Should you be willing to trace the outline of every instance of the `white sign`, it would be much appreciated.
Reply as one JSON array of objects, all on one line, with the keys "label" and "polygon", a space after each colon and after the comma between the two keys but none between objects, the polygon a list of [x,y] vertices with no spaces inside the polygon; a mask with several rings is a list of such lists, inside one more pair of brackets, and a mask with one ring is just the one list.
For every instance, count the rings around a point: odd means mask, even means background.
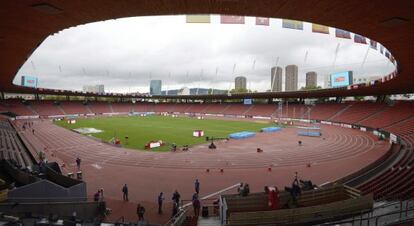
[{"label": "white sign", "polygon": [[396,135],[391,133],[390,136],[390,143],[397,143],[397,136]]},{"label": "white sign", "polygon": [[151,142],[149,146],[151,147],[149,148],[153,148],[160,147],[161,146],[160,142]]},{"label": "white sign", "polygon": [[193,136],[196,137],[200,137],[204,136],[204,131],[202,130],[197,130],[193,131]]}]

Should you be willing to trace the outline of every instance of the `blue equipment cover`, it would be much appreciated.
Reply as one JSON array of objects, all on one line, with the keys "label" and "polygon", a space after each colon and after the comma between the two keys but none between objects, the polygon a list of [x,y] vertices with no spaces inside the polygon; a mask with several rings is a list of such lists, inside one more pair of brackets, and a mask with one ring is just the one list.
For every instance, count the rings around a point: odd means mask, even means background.
[{"label": "blue equipment cover", "polygon": [[266,128],[262,128],[261,131],[262,132],[276,132],[281,130],[281,128],[279,127],[264,127]]},{"label": "blue equipment cover", "polygon": [[236,139],[243,139],[255,136],[256,133],[255,132],[243,131],[241,132],[233,133],[229,135],[229,138]]},{"label": "blue equipment cover", "polygon": [[320,137],[321,135],[322,134],[318,131],[299,131],[296,133],[300,136],[305,136],[316,137]]}]

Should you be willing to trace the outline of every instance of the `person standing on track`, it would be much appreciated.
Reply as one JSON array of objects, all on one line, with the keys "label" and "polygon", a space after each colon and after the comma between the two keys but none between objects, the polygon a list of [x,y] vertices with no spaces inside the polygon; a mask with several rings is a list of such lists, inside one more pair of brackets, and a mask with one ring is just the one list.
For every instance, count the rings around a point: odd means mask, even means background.
[{"label": "person standing on track", "polygon": [[192,206],[193,205],[194,212],[194,216],[196,217],[200,216],[199,215],[201,204],[199,198],[198,200],[198,196],[199,195],[195,194],[193,196]]},{"label": "person standing on track", "polygon": [[163,194],[163,192],[161,192],[158,197],[158,213],[161,214],[162,214],[162,204],[164,199]]},{"label": "person standing on track", "polygon": [[78,157],[77,156],[76,161],[77,169],[80,170],[81,159]]},{"label": "person standing on track", "polygon": [[175,192],[174,191],[172,199],[175,204],[176,202],[179,207],[180,198],[180,195],[176,189]]},{"label": "person standing on track", "polygon": [[124,201],[128,201],[128,189],[127,184],[125,184],[122,189],[123,195],[123,199]]},{"label": "person standing on track", "polygon": [[137,208],[138,221],[143,221],[144,219],[145,208],[140,204],[139,205],[138,203]]},{"label": "person standing on track", "polygon": [[200,184],[198,179],[196,179],[195,182],[194,186],[195,184],[195,191],[198,195],[199,194],[200,188]]}]

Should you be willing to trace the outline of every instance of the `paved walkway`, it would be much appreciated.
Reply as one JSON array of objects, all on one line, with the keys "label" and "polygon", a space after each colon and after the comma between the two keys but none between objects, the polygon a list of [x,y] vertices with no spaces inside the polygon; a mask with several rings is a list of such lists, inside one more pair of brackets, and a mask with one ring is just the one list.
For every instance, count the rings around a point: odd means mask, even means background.
[{"label": "paved walkway", "polygon": [[221,225],[219,217],[211,217],[207,218],[199,217],[197,226],[219,226]]}]

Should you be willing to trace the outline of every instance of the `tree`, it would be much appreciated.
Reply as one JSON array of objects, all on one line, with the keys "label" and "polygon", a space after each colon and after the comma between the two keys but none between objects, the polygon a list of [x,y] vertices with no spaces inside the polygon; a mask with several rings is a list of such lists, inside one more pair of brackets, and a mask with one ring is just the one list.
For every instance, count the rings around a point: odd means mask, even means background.
[{"label": "tree", "polygon": [[301,87],[300,90],[303,91],[315,90],[322,89],[321,86],[307,86],[305,87]]},{"label": "tree", "polygon": [[231,95],[232,94],[243,93],[248,93],[249,91],[249,90],[242,88],[237,88],[239,89],[234,89],[230,90]]},{"label": "tree", "polygon": [[354,100],[360,101],[364,100],[364,96],[354,96]]}]

